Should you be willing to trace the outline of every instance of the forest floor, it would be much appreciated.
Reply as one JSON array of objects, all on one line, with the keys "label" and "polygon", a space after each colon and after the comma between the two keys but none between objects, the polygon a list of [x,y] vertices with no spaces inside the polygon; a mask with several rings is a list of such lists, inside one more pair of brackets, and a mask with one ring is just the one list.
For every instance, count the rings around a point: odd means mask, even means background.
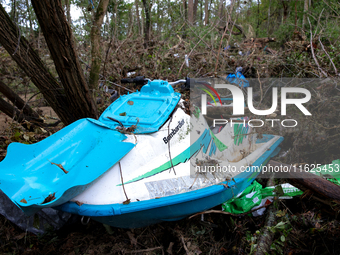
[{"label": "forest floor", "polygon": [[[0,218],[0,254],[116,254],[249,254],[259,239],[265,226],[266,213],[262,216],[257,217],[247,216],[239,217],[215,214],[206,214],[203,222],[200,216],[175,222],[166,222],[139,229],[125,229],[113,228],[107,229],[104,225],[92,220],[86,225],[82,225],[79,220],[56,231],[52,230],[41,236],[36,236],[20,229],[2,216]],[[313,200],[295,198],[291,200],[285,200],[277,204],[276,222],[270,230],[275,234],[270,254],[339,254],[340,248],[339,238],[340,228],[338,213],[333,211],[330,207]]]},{"label": "forest floor", "polygon": [[[12,119],[7,116],[7,115],[1,112],[0,113],[0,134],[4,134],[9,127],[10,129],[11,123],[13,123]],[[37,109],[34,110],[39,110],[43,116],[47,116],[50,117],[55,118],[59,117],[57,115],[52,108],[48,106],[43,106],[45,107],[40,107]]]}]

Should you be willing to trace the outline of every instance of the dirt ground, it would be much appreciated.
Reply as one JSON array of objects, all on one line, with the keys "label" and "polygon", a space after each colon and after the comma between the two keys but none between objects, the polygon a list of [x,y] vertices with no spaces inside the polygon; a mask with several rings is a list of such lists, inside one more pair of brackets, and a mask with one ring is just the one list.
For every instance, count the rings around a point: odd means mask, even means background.
[{"label": "dirt ground", "polygon": [[[6,131],[10,126],[10,124],[14,121],[10,118],[5,114],[1,112],[0,113],[0,134]],[[53,118],[58,118],[57,114],[54,111],[51,107],[45,106],[43,107],[34,108],[34,110],[39,111],[40,115],[45,117],[48,118],[52,117]]]},{"label": "dirt ground", "polygon": [[[36,95],[40,95],[36,93],[27,93],[25,94],[21,94],[19,95],[25,102],[30,104],[30,105],[33,109],[34,110],[39,113],[39,115],[45,118],[46,120],[51,118],[58,118],[58,117],[52,108],[46,105],[45,101]],[[4,132],[9,128],[11,123],[13,123],[13,120],[5,114],[1,112],[0,113],[0,135]]]},{"label": "dirt ground", "polygon": [[0,133],[4,132],[6,128],[10,127],[9,126],[8,122],[11,121],[7,115],[1,112],[0,113]]},{"label": "dirt ground", "polygon": [[[244,216],[243,217],[217,214],[206,214],[203,219],[199,216],[189,219],[185,219],[175,222],[166,222],[139,229],[123,229],[108,227],[92,220],[86,225],[82,225],[79,219],[57,231],[50,231],[39,237],[20,229],[0,215],[0,254],[7,254],[88,254],[191,254],[250,254],[252,248],[260,238],[266,219],[266,214],[260,217]],[[285,200],[277,204],[276,224],[282,227],[271,227],[274,237],[270,254],[339,254],[340,246],[338,239],[340,232],[340,226],[338,216],[333,214],[331,208],[323,204],[307,199],[294,198],[293,200]]]}]

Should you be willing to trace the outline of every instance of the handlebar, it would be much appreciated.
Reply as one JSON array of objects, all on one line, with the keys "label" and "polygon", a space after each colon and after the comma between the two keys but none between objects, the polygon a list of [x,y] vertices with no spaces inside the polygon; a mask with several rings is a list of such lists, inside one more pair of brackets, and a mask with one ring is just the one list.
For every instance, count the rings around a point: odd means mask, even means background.
[{"label": "handlebar", "polygon": [[180,79],[182,80],[178,80],[174,82],[170,82],[168,83],[172,86],[174,86],[181,83],[186,83],[186,79]]},{"label": "handlebar", "polygon": [[184,90],[192,88],[195,86],[195,83],[200,83],[192,78],[188,78],[187,76],[187,78],[175,81],[176,82],[170,82],[168,83],[172,86],[174,86],[178,84],[183,83],[183,85],[181,87],[182,90]]},{"label": "handlebar", "polygon": [[138,76],[134,78],[127,78],[121,79],[121,83],[135,83],[137,85],[145,85],[147,82],[149,80],[144,78],[146,77],[142,76]]},{"label": "handlebar", "polygon": [[[192,78],[190,78],[186,77],[188,78],[178,80],[173,82],[169,82],[169,84],[173,87],[178,84],[183,84],[181,87],[182,90],[186,90],[194,87],[196,83],[197,84],[202,84],[202,82],[200,81],[198,81]],[[121,80],[121,83],[134,83],[137,85],[145,85],[148,81],[150,79],[147,79],[143,76],[138,76],[134,78],[125,78]]]}]

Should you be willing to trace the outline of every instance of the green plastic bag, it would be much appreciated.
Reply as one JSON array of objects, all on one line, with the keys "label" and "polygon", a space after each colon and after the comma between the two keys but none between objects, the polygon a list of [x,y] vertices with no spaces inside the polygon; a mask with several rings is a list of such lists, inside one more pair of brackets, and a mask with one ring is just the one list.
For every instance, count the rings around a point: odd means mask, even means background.
[{"label": "green plastic bag", "polygon": [[[275,186],[267,187],[263,188],[257,181],[255,181],[242,192],[235,197],[222,204],[222,210],[228,212],[235,214],[240,214],[245,213],[263,205],[269,202],[273,201],[273,197],[279,195],[279,199],[290,199],[295,196],[303,194],[304,193],[292,185],[285,183],[286,184],[277,185],[277,189]],[[330,164],[320,166],[311,170],[310,172],[320,176],[327,179],[335,184],[340,185],[340,159],[336,159]],[[264,212],[265,208],[262,208],[252,213],[255,216],[261,215]],[[279,188],[281,186],[282,190]]]},{"label": "green plastic bag", "polygon": [[[276,187],[274,186],[262,188],[264,187],[256,181],[255,181],[237,196],[234,198],[229,200],[222,204],[223,211],[229,212],[235,214],[240,214],[244,213],[261,206],[267,203],[271,203],[276,195]],[[277,185],[277,187],[281,186],[283,194],[278,198],[283,199],[290,199],[294,196],[300,195],[304,192],[289,184],[285,183],[286,184]],[[252,212],[254,216],[261,215],[264,211],[263,209],[261,213]]]},{"label": "green plastic bag", "polygon": [[249,211],[255,206],[260,204],[261,202],[261,193],[262,185],[260,184],[256,181],[255,181],[242,192],[235,197],[222,204],[222,207],[223,211],[229,212],[235,214],[240,214]]},{"label": "green plastic bag", "polygon": [[323,165],[313,169],[310,172],[320,176],[321,177],[325,178],[330,181],[338,185],[340,185],[340,159],[336,159],[338,160],[333,160],[331,164]]}]

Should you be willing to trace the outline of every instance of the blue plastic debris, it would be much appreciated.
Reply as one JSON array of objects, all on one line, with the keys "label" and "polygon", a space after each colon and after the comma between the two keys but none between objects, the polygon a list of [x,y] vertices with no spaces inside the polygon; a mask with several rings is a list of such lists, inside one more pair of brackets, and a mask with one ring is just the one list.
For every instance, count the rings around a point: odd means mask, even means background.
[{"label": "blue plastic debris", "polygon": [[244,76],[242,73],[243,69],[242,67],[237,67],[236,70],[236,75],[234,74],[230,74],[226,77],[226,81],[230,83],[231,84],[239,85],[241,87],[249,87],[249,82]]}]

